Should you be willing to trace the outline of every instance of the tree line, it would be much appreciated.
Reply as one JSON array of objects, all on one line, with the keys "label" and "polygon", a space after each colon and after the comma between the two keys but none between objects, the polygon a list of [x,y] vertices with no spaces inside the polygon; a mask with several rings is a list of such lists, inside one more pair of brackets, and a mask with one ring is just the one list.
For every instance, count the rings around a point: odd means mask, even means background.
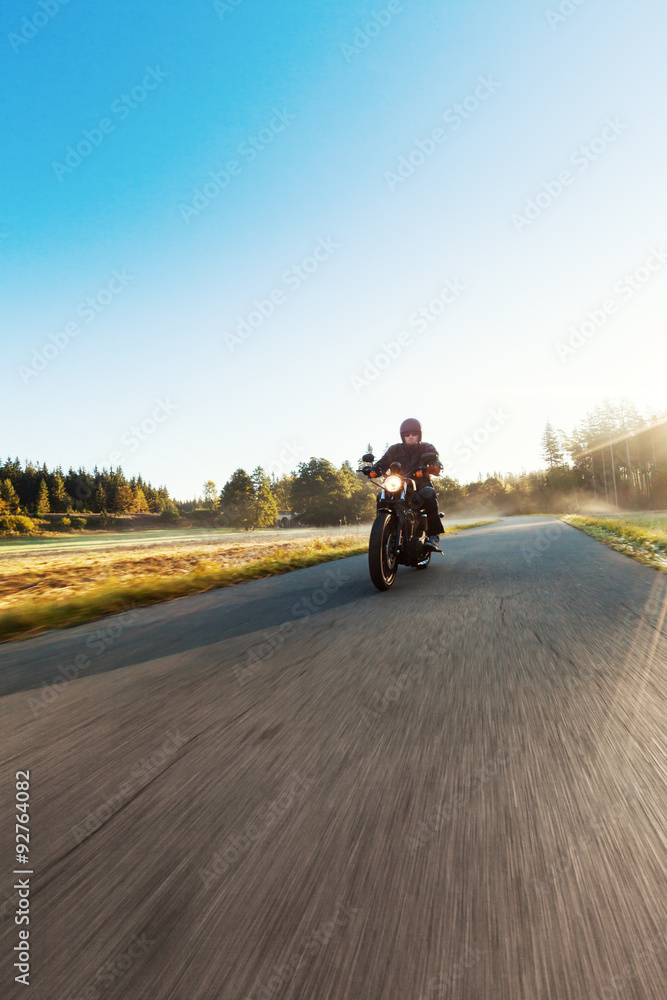
[{"label": "tree line", "polygon": [[115,514],[138,513],[164,513],[176,515],[177,509],[165,486],[155,488],[140,476],[127,479],[120,468],[99,471],[96,467],[91,474],[82,468],[64,473],[61,467],[50,470],[45,466],[9,458],[0,467],[0,514],[26,514],[40,517],[52,513],[100,513]]},{"label": "tree line", "polygon": [[203,504],[213,513],[217,512],[227,525],[245,528],[274,526],[281,512],[297,516],[300,524],[312,526],[359,523],[373,517],[375,510],[375,491],[362,474],[354,470],[347,460],[338,468],[326,459],[313,457],[307,462],[301,462],[294,473],[269,478],[262,467],[256,467],[250,475],[242,467],[236,470],[219,492],[215,483],[211,479],[204,484]]},{"label": "tree line", "polygon": [[[440,509],[448,514],[484,511],[509,515],[576,510],[589,504],[632,509],[667,508],[667,411],[642,415],[630,400],[607,401],[588,413],[570,433],[556,429],[548,421],[541,438],[541,456],[546,464],[542,469],[518,474],[495,472],[465,484],[444,475],[435,481]],[[260,467],[250,475],[238,468],[219,494],[213,482],[208,483],[207,504],[223,513],[229,524],[247,527],[275,525],[279,509],[296,515],[300,523],[314,526],[367,521],[374,517],[376,489],[346,461],[339,469],[323,458],[311,458],[291,474],[269,480]],[[374,451],[370,443],[365,451]]]},{"label": "tree line", "polygon": [[441,507],[449,513],[471,509],[508,514],[574,511],[587,508],[659,509],[667,506],[667,411],[643,416],[629,400],[607,401],[588,413],[571,433],[556,428],[548,421],[541,437],[541,454],[546,466],[537,471],[503,475],[497,472],[483,479],[463,485],[452,479],[441,479],[439,483]]},{"label": "tree line", "polygon": [[607,401],[590,412],[571,434],[555,430],[549,422],[542,437],[542,454],[552,480],[567,488],[575,488],[597,499],[618,507],[655,507],[667,504],[667,412],[641,415],[633,403],[626,399]]},{"label": "tree line", "polygon": [[[260,465],[250,473],[239,467],[220,490],[211,479],[203,485],[203,496],[186,502],[173,501],[164,485],[156,489],[140,476],[127,479],[120,468],[100,471],[49,469],[44,465],[8,459],[0,468],[0,515],[25,514],[41,516],[51,513],[157,513],[173,519],[203,507],[222,524],[246,529],[275,526],[280,512],[289,513],[303,525],[320,526],[366,522],[374,518],[376,488],[346,460],[339,468],[324,458],[313,457],[288,475],[269,477]],[[544,469],[517,474],[496,473],[466,484],[444,476],[435,481],[441,510],[452,513],[476,510],[515,514],[575,509],[588,501],[613,507],[656,509],[667,507],[667,411],[642,415],[630,401],[622,400],[595,407],[570,433],[556,429],[548,421],[541,438]]]}]

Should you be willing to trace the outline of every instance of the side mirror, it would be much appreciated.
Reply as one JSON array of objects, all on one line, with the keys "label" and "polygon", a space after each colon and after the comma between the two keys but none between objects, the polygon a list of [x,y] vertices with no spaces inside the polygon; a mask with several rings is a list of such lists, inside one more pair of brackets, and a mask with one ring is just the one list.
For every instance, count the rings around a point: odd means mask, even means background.
[{"label": "side mirror", "polygon": [[362,461],[367,462],[374,462],[374,456],[371,452],[366,454],[362,456]]},{"label": "side mirror", "polygon": [[426,465],[437,463],[438,457],[436,453],[430,452],[422,455],[421,458],[422,463]]}]

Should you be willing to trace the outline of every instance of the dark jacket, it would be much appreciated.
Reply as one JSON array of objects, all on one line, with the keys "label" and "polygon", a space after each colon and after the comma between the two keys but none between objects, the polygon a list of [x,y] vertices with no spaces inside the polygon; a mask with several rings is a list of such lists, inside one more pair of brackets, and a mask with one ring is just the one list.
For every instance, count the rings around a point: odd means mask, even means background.
[{"label": "dark jacket", "polygon": [[[429,452],[437,454],[435,446],[427,442],[422,442],[412,445],[401,442],[389,447],[387,451],[375,464],[385,472],[389,469],[392,462],[396,461],[400,462],[403,475],[407,475],[410,470],[420,465],[421,456]],[[418,489],[432,485],[430,479],[427,473],[419,482]],[[438,459],[434,464],[441,464]]]}]

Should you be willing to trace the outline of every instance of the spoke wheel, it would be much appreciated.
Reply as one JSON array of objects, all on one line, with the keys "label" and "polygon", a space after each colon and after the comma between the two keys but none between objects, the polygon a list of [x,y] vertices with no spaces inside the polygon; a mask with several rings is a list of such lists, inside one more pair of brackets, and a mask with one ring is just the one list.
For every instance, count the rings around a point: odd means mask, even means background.
[{"label": "spoke wheel", "polygon": [[369,544],[369,569],[372,582],[378,590],[387,590],[392,586],[396,578],[398,566],[398,557],[396,549],[397,535],[397,524],[390,513],[380,513],[376,518],[372,527]]}]

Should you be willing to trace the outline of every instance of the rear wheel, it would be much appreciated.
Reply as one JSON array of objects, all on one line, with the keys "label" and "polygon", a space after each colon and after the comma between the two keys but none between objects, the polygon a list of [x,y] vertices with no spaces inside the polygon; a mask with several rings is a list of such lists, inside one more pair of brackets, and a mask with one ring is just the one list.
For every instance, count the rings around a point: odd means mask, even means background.
[{"label": "rear wheel", "polygon": [[372,526],[369,544],[369,570],[372,581],[376,588],[381,591],[389,589],[393,584],[397,575],[398,559],[396,548],[397,538],[397,523],[390,513],[379,513]]}]

